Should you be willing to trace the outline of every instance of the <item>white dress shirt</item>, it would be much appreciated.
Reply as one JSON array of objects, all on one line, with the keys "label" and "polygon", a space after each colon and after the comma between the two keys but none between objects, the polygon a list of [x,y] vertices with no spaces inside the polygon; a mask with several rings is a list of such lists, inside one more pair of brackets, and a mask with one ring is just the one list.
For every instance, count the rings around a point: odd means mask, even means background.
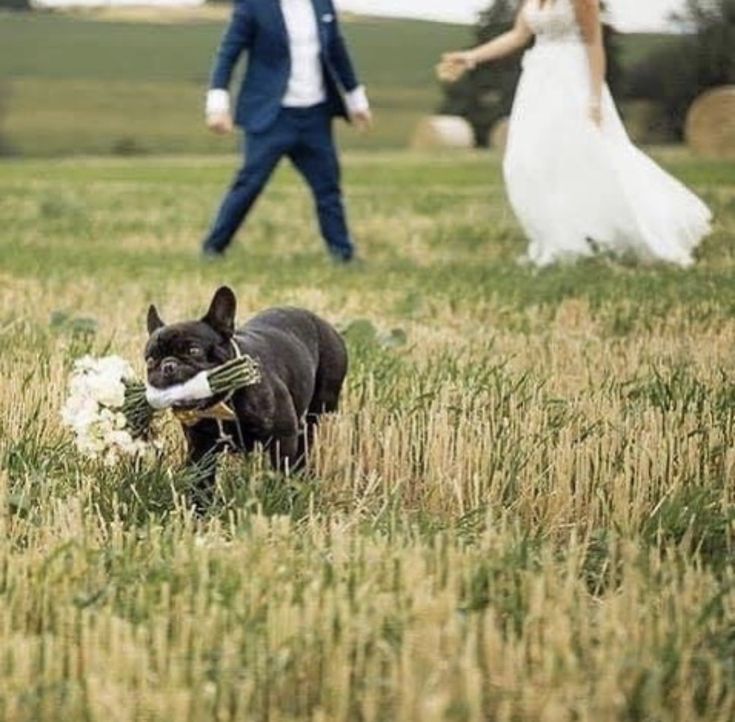
[{"label": "white dress shirt", "polygon": [[[312,0],[280,0],[288,35],[291,63],[291,72],[282,104],[285,107],[311,107],[326,101],[327,94],[320,54],[321,50],[317,17]],[[207,93],[206,112],[207,116],[219,115],[230,111],[230,99],[228,90],[212,89]],[[351,115],[369,111],[370,107],[364,86],[360,86],[344,95],[348,111]]]},{"label": "white dress shirt", "polygon": [[320,56],[320,43],[316,16],[312,0],[281,0],[281,6],[288,34],[291,60],[291,73],[282,103],[283,107],[309,107],[322,103],[326,100],[326,90]]}]

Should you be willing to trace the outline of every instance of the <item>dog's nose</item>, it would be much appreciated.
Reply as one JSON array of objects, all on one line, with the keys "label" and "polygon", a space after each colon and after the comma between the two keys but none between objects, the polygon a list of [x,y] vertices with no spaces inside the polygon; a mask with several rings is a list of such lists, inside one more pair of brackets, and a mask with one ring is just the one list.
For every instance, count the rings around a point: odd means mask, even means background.
[{"label": "dog's nose", "polygon": [[161,370],[164,376],[168,378],[174,375],[175,371],[176,373],[177,365],[174,360],[164,360],[161,366]]}]

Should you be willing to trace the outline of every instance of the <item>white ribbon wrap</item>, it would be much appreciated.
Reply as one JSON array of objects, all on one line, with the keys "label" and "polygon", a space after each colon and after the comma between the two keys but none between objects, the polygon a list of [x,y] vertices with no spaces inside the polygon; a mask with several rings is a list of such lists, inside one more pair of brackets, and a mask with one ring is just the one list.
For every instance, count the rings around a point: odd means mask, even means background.
[{"label": "white ribbon wrap", "polygon": [[214,395],[209,383],[207,371],[203,371],[185,383],[161,389],[146,384],[146,398],[151,407],[157,410],[164,410],[182,404],[208,399]]}]

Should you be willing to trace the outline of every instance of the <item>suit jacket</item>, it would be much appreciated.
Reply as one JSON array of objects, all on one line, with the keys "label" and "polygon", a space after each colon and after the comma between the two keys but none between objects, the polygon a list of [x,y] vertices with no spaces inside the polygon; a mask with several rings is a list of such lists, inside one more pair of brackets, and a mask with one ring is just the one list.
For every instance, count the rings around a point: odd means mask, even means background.
[{"label": "suit jacket", "polygon": [[[236,124],[253,133],[265,132],[278,117],[291,73],[291,63],[288,33],[279,0],[236,0],[231,22],[224,34],[215,60],[210,87],[214,89],[228,89],[233,71],[242,53],[248,51],[248,65],[236,103],[234,116]],[[324,75],[328,107],[333,116],[348,117],[343,95],[355,89],[359,84],[343,37],[340,30],[333,0],[312,0],[315,10],[321,48],[321,59]]]}]

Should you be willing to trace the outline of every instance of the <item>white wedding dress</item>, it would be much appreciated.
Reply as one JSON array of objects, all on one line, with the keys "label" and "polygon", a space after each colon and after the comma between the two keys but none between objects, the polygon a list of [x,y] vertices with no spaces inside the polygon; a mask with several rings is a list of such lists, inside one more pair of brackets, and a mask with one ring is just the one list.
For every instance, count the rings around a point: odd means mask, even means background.
[{"label": "white wedding dress", "polygon": [[589,118],[590,74],[586,51],[571,0],[550,0],[542,7],[539,0],[526,0],[525,20],[537,37],[534,47],[524,55],[523,70],[513,107],[503,172],[510,201],[529,240],[528,260],[539,267],[604,252],[631,256],[644,261],[663,261],[686,267],[693,263],[692,252],[710,231],[711,213],[703,202],[634,146],[627,135],[607,86],[603,92],[601,128]]}]

